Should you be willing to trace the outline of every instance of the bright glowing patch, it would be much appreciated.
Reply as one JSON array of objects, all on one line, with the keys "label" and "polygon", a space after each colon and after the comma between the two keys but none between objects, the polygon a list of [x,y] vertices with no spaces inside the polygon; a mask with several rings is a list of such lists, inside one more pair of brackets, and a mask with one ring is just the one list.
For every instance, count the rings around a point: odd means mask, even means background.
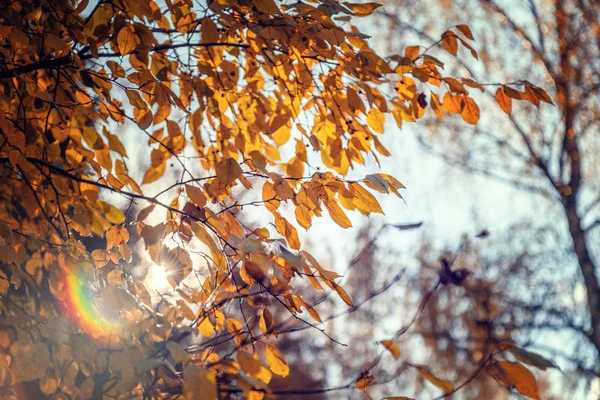
[{"label": "bright glowing patch", "polygon": [[152,291],[158,291],[160,292],[170,288],[170,285],[168,281],[168,274],[166,270],[161,266],[154,264],[151,265],[146,281],[148,288]]},{"label": "bright glowing patch", "polygon": [[119,335],[121,330],[121,325],[115,320],[110,320],[101,314],[88,287],[83,284],[77,276],[73,274],[69,274],[65,281],[65,290],[62,305],[62,310],[65,316],[80,327],[87,335],[100,340],[112,340],[111,337],[116,339]]}]

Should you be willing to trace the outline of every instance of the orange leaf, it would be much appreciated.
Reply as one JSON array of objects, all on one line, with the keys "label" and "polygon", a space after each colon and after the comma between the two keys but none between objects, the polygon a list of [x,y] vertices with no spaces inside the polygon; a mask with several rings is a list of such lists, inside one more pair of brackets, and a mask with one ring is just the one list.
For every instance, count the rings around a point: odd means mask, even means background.
[{"label": "orange leaf", "polygon": [[487,371],[506,387],[513,387],[521,394],[530,398],[538,400],[540,399],[539,390],[534,375],[526,368],[522,364],[504,361],[498,361],[488,366]]},{"label": "orange leaf", "polygon": [[442,46],[451,54],[455,56],[457,55],[458,47],[458,43],[457,39],[456,34],[450,31],[446,31],[442,36]]},{"label": "orange leaf", "polygon": [[466,96],[464,99],[464,105],[462,110],[461,115],[466,122],[470,124],[476,124],[480,117],[480,110],[478,106],[475,102],[471,97]]},{"label": "orange leaf", "polygon": [[373,383],[374,379],[373,375],[370,375],[368,371],[365,371],[356,379],[355,384],[358,389],[366,393],[367,390],[369,386]]},{"label": "orange leaf", "polygon": [[134,33],[129,26],[124,26],[119,32],[117,36],[117,40],[119,51],[121,55],[125,55],[131,53],[135,49],[136,45],[135,37],[136,37]]},{"label": "orange leaf", "polygon": [[384,340],[379,343],[382,343],[386,348],[392,354],[395,359],[398,359],[400,356],[400,350],[397,344],[390,340]]},{"label": "orange leaf", "polygon": [[467,38],[471,40],[474,40],[474,38],[470,29],[467,25],[456,25],[456,28]]},{"label": "orange leaf", "polygon": [[372,2],[368,3],[356,3],[344,2],[343,4],[352,10],[356,16],[366,16],[370,15],[373,11],[383,5],[376,3]]},{"label": "orange leaf", "polygon": [[433,384],[441,389],[446,393],[450,392],[454,389],[452,383],[447,380],[441,379],[432,374],[429,370],[423,367],[417,367],[417,370],[421,376],[422,376]]},{"label": "orange leaf", "polygon": [[500,107],[506,114],[510,114],[512,110],[512,99],[506,93],[504,89],[504,86],[502,86],[497,89],[495,96],[497,102]]}]

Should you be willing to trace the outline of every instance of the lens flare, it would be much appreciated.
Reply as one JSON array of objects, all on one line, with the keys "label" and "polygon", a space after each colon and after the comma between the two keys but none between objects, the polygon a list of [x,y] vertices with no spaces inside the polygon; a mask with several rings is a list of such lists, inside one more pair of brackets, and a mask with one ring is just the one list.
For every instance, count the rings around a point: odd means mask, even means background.
[{"label": "lens flare", "polygon": [[111,340],[120,336],[121,330],[121,326],[116,320],[107,318],[101,314],[94,301],[90,288],[83,284],[77,275],[69,274],[65,280],[64,295],[61,308],[64,315],[72,322],[82,329],[89,336],[102,341]]}]

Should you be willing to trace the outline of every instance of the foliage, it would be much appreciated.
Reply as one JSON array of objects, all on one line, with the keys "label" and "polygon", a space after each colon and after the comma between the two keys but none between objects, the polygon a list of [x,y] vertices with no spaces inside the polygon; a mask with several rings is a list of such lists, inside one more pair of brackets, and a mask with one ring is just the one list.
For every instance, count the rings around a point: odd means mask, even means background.
[{"label": "foliage", "polygon": [[[378,14],[394,28],[383,36],[403,39],[390,42],[390,51],[398,51],[419,37],[427,43],[436,43],[437,33],[456,21],[486,18],[486,24],[471,24],[481,58],[480,64],[456,66],[454,62],[449,68],[466,69],[487,90],[478,103],[483,108],[496,102],[505,113],[485,114],[475,128],[449,120],[423,119],[418,129],[412,130],[425,151],[438,156],[461,177],[449,184],[455,191],[478,195],[496,189],[507,195],[476,199],[473,203],[479,211],[477,225],[511,221],[509,227],[494,229],[489,241],[481,245],[475,261],[461,262],[472,266],[479,282],[463,292],[455,291],[454,301],[436,304],[436,313],[452,321],[465,319],[462,325],[454,325],[451,335],[428,341],[437,358],[452,366],[454,360],[475,355],[485,346],[494,346],[503,340],[512,340],[541,350],[559,364],[565,373],[553,372],[549,376],[558,397],[565,396],[565,390],[571,390],[574,398],[593,389],[600,370],[600,278],[598,266],[600,236],[599,155],[598,95],[600,68],[594,61],[599,55],[600,3],[591,1],[567,0],[504,1],[488,0],[481,2],[458,1],[453,2],[390,0]],[[500,84],[526,77],[520,88],[523,97],[529,83],[546,81],[555,107],[546,107],[514,102],[514,93]],[[466,303],[480,308],[470,319],[459,308]],[[453,352],[439,349],[445,341],[450,341]],[[423,334],[434,333],[439,326],[424,327]],[[566,339],[555,342],[546,338],[560,334]],[[435,249],[430,259],[439,258]],[[430,321],[434,313],[423,318]]]},{"label": "foliage", "polygon": [[[327,336],[318,311],[295,289],[306,279],[316,291],[332,290],[351,308],[354,302],[337,282],[339,275],[325,268],[303,248],[296,225],[309,229],[313,218],[327,213],[342,229],[353,226],[346,212],[383,213],[374,192],[400,194],[403,185],[392,176],[380,172],[355,181],[346,177],[352,166],[390,154],[380,139],[389,113],[399,125],[421,118],[429,106],[436,114],[455,113],[473,125],[479,118],[479,109],[469,91],[482,88],[475,81],[444,76],[442,63],[420,47],[407,47],[405,54],[383,59],[369,47],[367,37],[351,24],[354,16],[368,16],[378,5],[324,1],[281,3],[270,0],[193,2],[189,0],[161,3],[153,1],[16,1],[0,6],[0,153],[2,186],[0,218],[1,382],[5,395],[61,398],[176,397],[215,399],[229,394],[258,399],[268,394],[271,375],[288,376],[290,367],[278,348],[273,309],[279,308]],[[126,267],[135,255],[132,238],[139,237],[151,261],[164,269],[172,296],[160,296]],[[455,56],[460,45],[476,56],[469,28],[461,24],[444,33],[438,43]],[[538,103],[548,99],[543,90],[529,84],[525,93],[513,97],[511,86],[502,86],[508,96]],[[264,208],[273,216],[256,228],[245,224],[249,208]],[[149,144],[142,169],[130,161],[142,140]],[[422,376],[446,390],[453,386],[421,368]],[[391,340],[382,344],[397,358],[400,351]],[[323,164],[326,171],[307,174],[314,164]],[[366,392],[371,381],[358,380]]]}]

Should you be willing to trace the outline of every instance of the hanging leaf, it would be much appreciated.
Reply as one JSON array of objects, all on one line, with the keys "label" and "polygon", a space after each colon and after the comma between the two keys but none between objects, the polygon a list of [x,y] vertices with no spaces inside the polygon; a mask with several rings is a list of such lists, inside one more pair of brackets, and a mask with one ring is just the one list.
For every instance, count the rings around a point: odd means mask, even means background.
[{"label": "hanging leaf", "polygon": [[124,26],[119,32],[117,36],[117,41],[120,54],[124,56],[132,52],[136,47],[135,35],[129,26]]},{"label": "hanging leaf", "polygon": [[343,4],[347,7],[353,11],[356,16],[367,16],[369,15],[378,8],[383,5],[376,3],[372,2],[366,3],[358,3],[344,2]]},{"label": "hanging leaf", "polygon": [[436,386],[444,391],[444,393],[448,393],[453,390],[453,386],[451,382],[437,377],[433,374],[427,369],[423,367],[416,367],[417,370],[421,376],[422,376]]},{"label": "hanging leaf", "polygon": [[269,366],[272,372],[282,377],[285,377],[289,375],[289,368],[288,364],[283,357],[279,351],[274,346],[268,345],[266,347],[266,355]]},{"label": "hanging leaf", "polygon": [[534,366],[542,370],[545,370],[549,368],[557,368],[556,364],[553,361],[549,360],[538,354],[533,352],[530,352],[515,345],[508,342],[504,341],[501,342],[499,347],[504,350],[510,351],[518,360],[526,364]]},{"label": "hanging leaf", "polygon": [[513,387],[522,395],[536,400],[540,400],[539,390],[534,375],[525,367],[518,363],[503,361],[497,361],[487,367],[487,371],[499,381],[503,385],[508,388]]},{"label": "hanging leaf", "polygon": [[495,98],[497,102],[500,107],[506,114],[510,114],[512,110],[512,101],[511,97],[508,96],[505,91],[504,86],[500,86],[497,90],[495,94]]},{"label": "hanging leaf", "polygon": [[442,46],[451,54],[455,56],[457,55],[458,49],[458,43],[457,38],[455,33],[451,31],[446,31],[442,36]]},{"label": "hanging leaf", "polygon": [[400,350],[397,344],[390,340],[384,340],[380,342],[386,347],[386,349],[395,357],[393,358],[397,359],[400,357]]},{"label": "hanging leaf", "polygon": [[356,379],[355,384],[358,389],[366,393],[369,387],[374,381],[374,376],[368,373],[370,372],[366,371],[365,371]]},{"label": "hanging leaf", "polygon": [[241,176],[243,172],[240,166],[236,160],[232,158],[228,158],[218,163],[215,169],[217,177],[224,185],[229,185]]}]

